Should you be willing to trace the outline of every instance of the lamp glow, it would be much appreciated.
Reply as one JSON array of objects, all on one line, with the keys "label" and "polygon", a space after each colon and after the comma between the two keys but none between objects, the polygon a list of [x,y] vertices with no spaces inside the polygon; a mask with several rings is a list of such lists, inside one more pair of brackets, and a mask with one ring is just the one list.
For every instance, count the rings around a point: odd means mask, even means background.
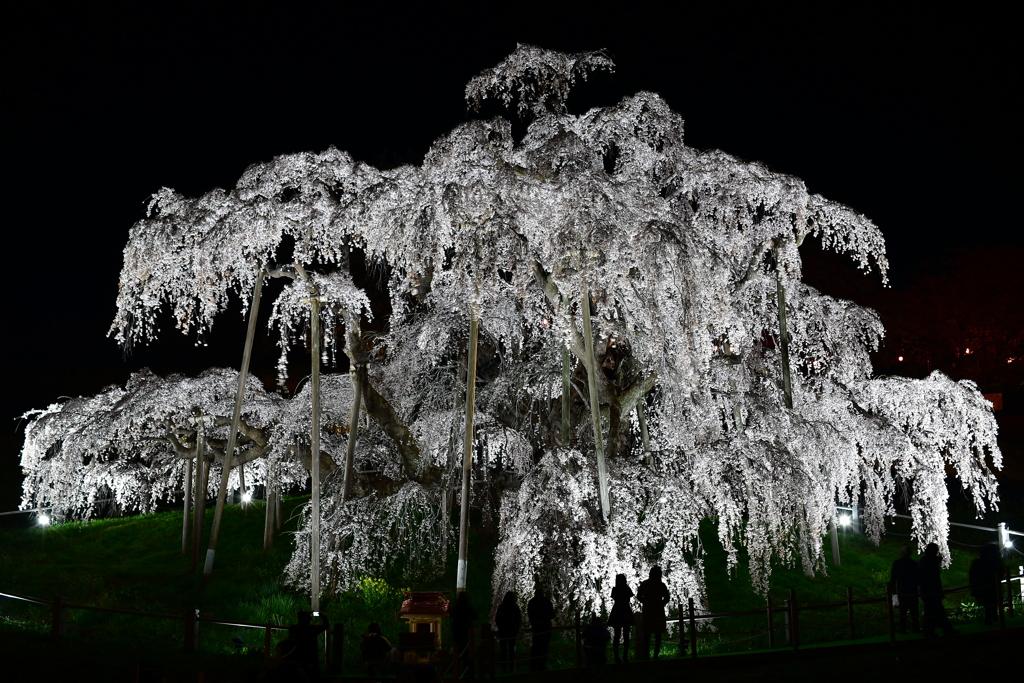
[{"label": "lamp glow", "polygon": [[850,526],[852,520],[850,515],[841,515],[839,518],[839,522],[841,526],[845,527]]},{"label": "lamp glow", "polygon": [[241,498],[243,503],[247,503],[251,501],[252,497],[251,493],[247,492],[244,492]]},{"label": "lamp glow", "polygon": [[1008,540],[1004,542],[1004,548],[1009,549],[1013,548],[1013,542],[1009,540]]},{"label": "lamp glow", "polygon": [[40,514],[38,518],[38,522],[40,526],[47,526],[51,523],[50,517],[44,514]]}]

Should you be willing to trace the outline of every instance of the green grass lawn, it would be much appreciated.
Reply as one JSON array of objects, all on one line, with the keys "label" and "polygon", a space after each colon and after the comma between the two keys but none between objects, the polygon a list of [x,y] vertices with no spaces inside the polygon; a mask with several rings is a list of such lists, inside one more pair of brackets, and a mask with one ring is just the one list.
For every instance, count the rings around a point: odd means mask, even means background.
[{"label": "green grass lawn", "polygon": [[[279,579],[292,551],[290,535],[306,497],[284,500],[285,531],[277,535],[273,551],[262,551],[263,504],[226,507],[213,580],[207,585],[189,571],[189,558],[181,555],[181,512],[171,512],[28,529],[9,526],[0,530],[0,590],[47,599],[60,595],[77,604],[173,614],[195,609],[212,618],[284,625],[293,623],[296,611],[308,607],[308,597],[282,586]],[[183,622],[73,610],[66,640],[57,650],[48,643],[50,608],[0,598],[0,637],[14,654],[12,660],[60,670],[72,664],[81,677],[94,670],[99,680],[131,680],[138,665],[184,680],[202,668],[210,681],[238,679],[240,671],[258,672],[262,665],[263,631],[237,627],[202,624],[199,653],[183,655]],[[861,536],[840,535],[841,566],[832,566],[826,538],[827,572],[810,578],[798,568],[775,567],[771,582],[772,599],[780,606],[793,588],[801,605],[845,599],[848,585],[856,598],[884,594],[892,560],[898,556],[902,538],[887,536],[877,548]],[[404,629],[397,617],[405,582],[401,576],[383,576],[365,584],[363,589],[325,600],[322,609],[349,634],[343,662],[349,672],[359,669],[358,638],[371,620],[380,622],[390,639]],[[712,523],[702,527],[709,605],[713,612],[763,609],[766,601],[753,590],[742,554],[740,566],[730,575]],[[713,630],[701,631],[699,651],[703,656],[766,649],[764,614],[717,620]],[[493,538],[476,530],[471,535],[469,587],[475,608],[482,619],[490,610]],[[833,610],[801,612],[801,645],[848,639],[845,606]],[[855,607],[855,639],[880,639],[888,635],[884,604]],[[946,587],[965,585],[972,552],[954,547],[951,567],[943,574]],[[965,630],[980,630],[967,593],[949,597],[946,605]],[[449,557],[449,572],[411,587],[422,590],[452,590],[455,557]],[[573,641],[556,638],[551,647],[564,666],[574,663]],[[663,654],[674,655],[676,639],[671,633]],[[779,629],[775,646],[785,648],[785,634]],[[782,613],[776,615],[776,627],[784,622]],[[207,530],[214,513],[207,511]]]}]

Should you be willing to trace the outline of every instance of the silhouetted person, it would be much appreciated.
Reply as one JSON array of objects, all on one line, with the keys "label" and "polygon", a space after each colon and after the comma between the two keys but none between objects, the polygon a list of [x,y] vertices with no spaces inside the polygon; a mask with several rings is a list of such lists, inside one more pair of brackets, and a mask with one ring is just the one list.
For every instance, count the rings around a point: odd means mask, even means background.
[{"label": "silhouetted person", "polygon": [[654,565],[649,572],[649,578],[639,585],[636,596],[642,605],[641,613],[642,629],[640,658],[648,659],[650,655],[650,638],[653,634],[655,639],[654,654],[655,659],[659,658],[662,636],[666,628],[666,618],[664,608],[670,599],[667,588],[662,581],[662,572],[660,567]]},{"label": "silhouetted person", "polygon": [[542,588],[538,586],[533,597],[529,601],[527,607],[527,613],[532,632],[532,640],[530,670],[535,671],[542,671],[546,669],[546,662],[550,645],[552,622],[554,615],[553,603],[545,596]]},{"label": "silhouetted person", "polygon": [[614,636],[613,643],[614,659],[617,664],[622,661],[619,654],[620,644],[620,637],[624,647],[623,658],[628,660],[628,656],[631,626],[635,624],[635,620],[631,606],[631,599],[634,595],[633,591],[628,586],[625,575],[620,573],[616,575],[616,582],[611,593],[613,604],[607,625],[613,628]]},{"label": "silhouetted person", "polygon": [[382,674],[392,647],[391,643],[380,633],[381,629],[379,623],[369,623],[368,633],[363,636],[361,644],[361,656],[367,668],[369,677],[374,677],[379,670]]},{"label": "silhouetted person", "polygon": [[899,633],[907,633],[907,615],[910,614],[913,633],[920,633],[919,620],[919,570],[918,563],[911,558],[912,550],[910,545],[902,545],[902,556],[892,563],[890,579],[897,595],[899,618]]},{"label": "silhouetted person", "polygon": [[469,642],[470,631],[477,615],[470,603],[468,593],[463,590],[457,597],[451,612],[453,636],[461,669],[466,670],[470,663]]},{"label": "silhouetted person", "polygon": [[611,639],[607,629],[597,614],[593,614],[588,625],[581,634],[585,656],[587,666],[603,666],[606,662],[606,651],[608,643]]},{"label": "silhouetted person", "polygon": [[502,672],[510,671],[515,672],[515,651],[516,641],[522,622],[522,612],[518,605],[515,593],[509,590],[505,595],[495,614],[495,625],[497,629],[499,641],[499,649]]},{"label": "silhouetted person", "polygon": [[329,629],[329,619],[325,616],[320,616],[321,623],[317,625],[312,625],[312,614],[308,611],[298,611],[297,619],[298,623],[288,627],[289,639],[294,642],[295,646],[287,659],[297,662],[307,674],[311,680],[317,680],[319,676],[319,651],[318,636]]},{"label": "silhouetted person", "polygon": [[998,547],[994,545],[984,545],[979,550],[979,557],[972,562],[969,573],[969,581],[972,595],[984,609],[984,624],[989,625],[996,623],[1003,569]]},{"label": "silhouetted person", "polygon": [[943,605],[944,593],[941,581],[941,559],[938,546],[934,543],[929,543],[919,563],[920,593],[923,607],[924,633],[926,637],[935,637],[935,628],[941,628],[945,635],[954,635],[958,633],[951,625]]},{"label": "silhouetted person", "polygon": [[297,643],[289,637],[278,643],[275,649],[276,655],[276,667],[268,673],[267,680],[276,683],[310,683],[311,679],[297,658]]}]

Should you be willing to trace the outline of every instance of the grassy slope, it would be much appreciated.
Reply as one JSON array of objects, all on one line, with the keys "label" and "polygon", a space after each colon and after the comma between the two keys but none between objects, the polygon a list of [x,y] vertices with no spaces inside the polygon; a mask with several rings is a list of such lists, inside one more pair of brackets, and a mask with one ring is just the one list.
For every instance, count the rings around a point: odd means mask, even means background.
[{"label": "grassy slope", "polygon": [[[181,512],[63,525],[47,529],[0,529],[0,589],[47,599],[63,594],[74,603],[179,614],[197,606],[205,616],[255,622],[292,623],[295,611],[308,605],[308,599],[279,585],[278,579],[292,551],[288,534],[279,535],[273,552],[262,552],[263,506],[255,503],[244,510],[239,506],[227,507],[213,582],[208,587],[188,571],[189,560],[180,554]],[[227,678],[245,668],[258,669],[263,635],[247,629],[203,626],[202,653],[192,657],[181,656],[182,624],[75,611],[63,659],[75,660],[78,670],[121,668],[127,674],[137,663],[159,667],[171,674],[204,668],[212,672],[220,669]],[[885,539],[879,548],[858,536],[841,536],[842,567],[829,566],[827,576],[807,577],[797,568],[775,568],[772,577],[772,598],[781,603],[794,588],[801,603],[840,600],[850,585],[856,598],[883,593],[891,561],[898,555],[901,539]],[[729,576],[725,553],[717,541],[712,524],[703,528],[710,607],[715,612],[762,608],[765,603],[751,588],[745,561]],[[30,653],[46,658],[46,666],[61,666],[42,636],[47,630],[48,610],[7,600],[0,602],[4,624],[0,626],[3,642],[27,661]],[[377,600],[374,608],[353,593],[324,603],[334,622],[345,622],[347,633],[359,636],[370,619],[381,621],[387,635],[394,637],[402,627],[395,617],[402,596],[391,589],[366,596]],[[493,540],[477,533],[471,534],[470,589],[478,615],[487,615],[490,607]],[[845,637],[845,608],[827,613],[810,613],[801,621],[807,640]],[[746,650],[764,647],[764,640],[713,634],[705,640],[702,651]],[[858,607],[859,636],[884,632],[884,609],[880,606]],[[952,567],[943,575],[946,586],[964,585],[972,552],[954,549]],[[720,631],[762,628],[762,617],[719,623]],[[447,571],[440,578],[414,586],[419,589],[449,589],[455,571]],[[235,653],[229,641],[235,635],[256,646],[250,654]],[[296,498],[285,501],[285,518],[293,525],[292,514],[306,499]],[[346,661],[350,672],[358,660],[358,648],[350,639]],[[114,661],[99,655],[112,643],[123,654]],[[382,577],[393,588],[402,584],[400,577]],[[718,641],[740,640],[731,646]],[[960,595],[948,602],[959,604]]]}]

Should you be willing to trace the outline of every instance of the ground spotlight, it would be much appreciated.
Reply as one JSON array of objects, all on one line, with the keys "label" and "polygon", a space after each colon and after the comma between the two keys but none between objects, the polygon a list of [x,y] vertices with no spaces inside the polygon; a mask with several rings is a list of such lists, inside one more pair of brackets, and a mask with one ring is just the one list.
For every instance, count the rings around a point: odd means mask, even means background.
[{"label": "ground spotlight", "polygon": [[40,514],[37,519],[40,526],[47,526],[52,522],[49,516],[45,514]]},{"label": "ground spotlight", "polygon": [[846,527],[850,526],[852,520],[850,515],[841,515],[839,518],[839,522],[841,526]]},{"label": "ground spotlight", "polygon": [[244,492],[241,498],[243,503],[247,503],[251,501],[252,497],[251,493],[247,492]]}]

